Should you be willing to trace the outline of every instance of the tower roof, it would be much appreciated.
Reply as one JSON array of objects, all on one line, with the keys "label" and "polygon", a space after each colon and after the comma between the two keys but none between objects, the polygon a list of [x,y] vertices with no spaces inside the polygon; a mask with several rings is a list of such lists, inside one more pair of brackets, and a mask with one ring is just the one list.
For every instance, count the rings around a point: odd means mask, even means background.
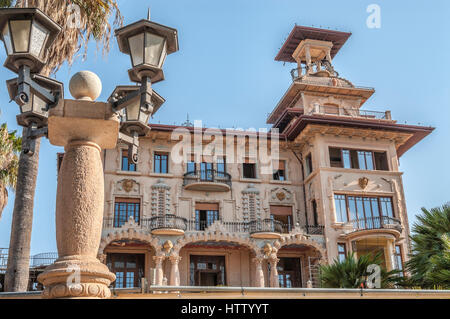
[{"label": "tower roof", "polygon": [[331,57],[333,58],[351,35],[351,33],[331,30],[325,29],[315,28],[303,26],[295,26],[275,58],[276,61],[295,62],[295,61],[292,55],[302,40],[308,39],[325,41],[329,41],[333,43],[333,46],[331,50]]}]

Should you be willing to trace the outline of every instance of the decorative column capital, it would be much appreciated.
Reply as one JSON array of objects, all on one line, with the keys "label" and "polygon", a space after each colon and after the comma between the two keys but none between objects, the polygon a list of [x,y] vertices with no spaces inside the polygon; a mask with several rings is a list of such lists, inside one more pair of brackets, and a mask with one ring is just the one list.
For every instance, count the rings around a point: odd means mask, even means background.
[{"label": "decorative column capital", "polygon": [[153,260],[154,260],[157,266],[161,266],[162,263],[166,257],[162,255],[156,255],[158,256],[153,256]]},{"label": "decorative column capital", "polygon": [[251,260],[255,265],[260,266],[264,260],[264,257],[262,256],[257,256],[251,259]]},{"label": "decorative column capital", "polygon": [[170,262],[173,264],[179,264],[179,263],[181,260],[183,258],[178,255],[171,255],[169,258]]}]

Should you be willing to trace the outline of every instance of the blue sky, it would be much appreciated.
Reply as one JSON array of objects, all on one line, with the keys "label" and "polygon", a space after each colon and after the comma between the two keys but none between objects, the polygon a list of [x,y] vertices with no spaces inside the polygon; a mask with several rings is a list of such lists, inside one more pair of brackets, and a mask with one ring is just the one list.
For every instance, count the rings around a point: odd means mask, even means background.
[{"label": "blue sky", "polygon": [[[151,6],[153,21],[179,29],[180,51],[169,56],[164,66],[166,80],[155,85],[154,89],[167,100],[153,119],[153,123],[182,124],[188,112],[192,121],[198,119],[208,126],[253,128],[266,127],[265,120],[291,83],[289,71],[296,66],[274,61],[274,57],[295,24],[349,31],[353,34],[334,60],[335,70],[356,85],[375,87],[377,93],[365,103],[364,109],[382,111],[391,109],[393,118],[401,123],[429,125],[438,129],[400,159],[410,223],[423,206],[430,208],[441,205],[449,200],[450,172],[448,168],[450,127],[450,88],[450,43],[446,29],[450,31],[450,2],[445,0],[426,1],[350,0],[345,1],[325,0],[319,1],[281,0],[177,0],[131,1],[119,0],[119,6],[127,24],[146,17],[147,8]],[[33,253],[56,251],[54,211],[56,191],[56,153],[63,148],[51,146],[47,140],[42,141],[36,195],[31,248]],[[103,81],[103,92],[98,100],[105,100],[117,85],[130,83],[127,74],[130,63],[129,57],[120,53],[114,38],[110,53],[105,58],[91,43],[86,62],[80,56],[70,69],[65,65],[55,77],[66,84],[66,98],[70,98],[68,87],[70,77],[77,71],[90,70],[98,74]],[[7,122],[11,129],[18,129],[15,118],[19,108],[13,103],[8,104],[9,99],[4,81],[16,76],[3,67],[0,71],[0,96],[1,122]],[[0,247],[8,247],[14,198],[11,191],[9,202],[0,221]],[[381,29],[368,29],[366,7],[371,4],[378,4],[381,9]],[[3,48],[0,52],[0,62],[6,58]]]}]

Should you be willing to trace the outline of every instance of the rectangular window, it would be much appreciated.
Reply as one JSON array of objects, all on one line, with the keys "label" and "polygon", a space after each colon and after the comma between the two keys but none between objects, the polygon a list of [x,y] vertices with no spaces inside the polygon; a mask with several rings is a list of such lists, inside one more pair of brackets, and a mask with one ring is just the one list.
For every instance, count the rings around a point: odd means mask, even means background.
[{"label": "rectangular window", "polygon": [[395,254],[396,266],[398,270],[402,271],[402,273],[400,273],[400,276],[402,276],[404,275],[403,272],[404,271],[403,264],[402,250],[400,245],[396,245],[395,248]]},{"label": "rectangular window", "polygon": [[256,163],[255,163],[251,160],[247,158],[243,164],[243,177],[246,178],[252,179],[256,179]]},{"label": "rectangular window", "polygon": [[377,152],[360,150],[340,149],[342,148],[329,147],[330,165],[332,167],[340,167],[350,169],[373,170],[388,170],[387,153],[385,152]]},{"label": "rectangular window", "polygon": [[140,199],[132,198],[116,198],[115,202],[114,211],[114,227],[119,228],[124,224],[132,217],[136,223],[140,224]]},{"label": "rectangular window", "polygon": [[389,171],[388,164],[387,157],[387,153],[385,152],[374,152],[375,165],[376,169],[377,170]]},{"label": "rectangular window", "polygon": [[342,262],[345,260],[347,254],[346,249],[346,244],[342,243],[338,243],[337,245],[338,251],[338,259],[341,263]]},{"label": "rectangular window", "polygon": [[195,175],[197,170],[195,161],[195,157],[192,153],[189,158],[190,158],[188,162],[186,164],[186,172],[191,175]]},{"label": "rectangular window", "polygon": [[200,164],[200,177],[202,181],[212,181],[213,179],[214,174],[213,173],[213,163],[203,162],[201,163]]},{"label": "rectangular window", "polygon": [[122,150],[122,161],[121,170],[124,171],[136,171],[137,169],[136,164],[131,163],[128,158],[128,150]]},{"label": "rectangular window", "polygon": [[342,158],[341,149],[337,148],[331,148],[330,146],[329,151],[330,159],[330,163],[331,167],[343,167],[343,163]]},{"label": "rectangular window", "polygon": [[286,180],[286,164],[284,160],[280,160],[279,162],[278,160],[278,169],[273,175],[273,180],[284,181]]},{"label": "rectangular window", "polygon": [[358,155],[358,159],[359,169],[366,170],[374,170],[373,159],[373,153],[369,151],[357,151]]},{"label": "rectangular window", "polygon": [[220,177],[225,177],[226,173],[226,158],[224,157],[219,157],[218,156],[216,165],[217,167],[217,176]]},{"label": "rectangular window", "polygon": [[195,229],[199,231],[203,231],[211,225],[217,220],[219,220],[219,205],[216,203],[196,203],[195,220]]},{"label": "rectangular window", "polygon": [[312,173],[313,169],[312,162],[312,155],[310,154],[308,154],[305,159],[305,175],[308,176]]},{"label": "rectangular window", "polygon": [[350,152],[350,150],[342,150],[343,163],[343,167],[346,168],[353,168],[352,162],[352,158]]},{"label": "rectangular window", "polygon": [[166,153],[154,153],[154,173],[165,174],[169,173],[168,172],[168,159],[169,155]]},{"label": "rectangular window", "polygon": [[284,225],[283,229],[288,232],[292,230],[293,226],[293,222],[292,207],[290,206],[280,206],[270,205],[270,216],[272,220],[275,220],[280,222]]},{"label": "rectangular window", "polygon": [[345,195],[337,195],[337,193],[334,197],[335,199],[336,217],[338,222],[344,222],[344,223],[348,222],[347,210],[347,206],[346,199]]},{"label": "rectangular window", "polygon": [[350,196],[339,194],[334,194],[337,222],[344,222],[351,221],[359,228],[366,228],[371,229],[376,228],[380,228],[382,224],[390,222],[388,218],[394,218],[392,199],[391,197],[372,197]]}]

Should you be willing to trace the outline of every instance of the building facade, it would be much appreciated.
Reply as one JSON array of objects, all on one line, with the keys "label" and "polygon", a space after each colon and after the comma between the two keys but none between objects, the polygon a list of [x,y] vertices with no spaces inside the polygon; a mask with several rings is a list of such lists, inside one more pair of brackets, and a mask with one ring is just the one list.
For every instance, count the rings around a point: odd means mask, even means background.
[{"label": "building facade", "polygon": [[377,112],[361,109],[375,89],[356,86],[335,71],[332,60],[351,34],[342,32],[295,26],[275,60],[298,63],[292,73],[292,83],[268,118],[267,123],[277,130],[267,134],[260,132],[229,131],[186,126],[151,124],[149,133],[140,139],[138,165],[129,163],[126,144],[119,144],[116,150],[104,150],[105,196],[104,223],[99,257],[116,275],[115,287],[140,287],[143,279],[155,285],[194,286],[318,287],[318,265],[332,262],[353,251],[358,255],[381,252],[386,269],[402,268],[409,250],[409,229],[399,159],[408,150],[431,132],[432,128],[398,124],[388,111]]}]

